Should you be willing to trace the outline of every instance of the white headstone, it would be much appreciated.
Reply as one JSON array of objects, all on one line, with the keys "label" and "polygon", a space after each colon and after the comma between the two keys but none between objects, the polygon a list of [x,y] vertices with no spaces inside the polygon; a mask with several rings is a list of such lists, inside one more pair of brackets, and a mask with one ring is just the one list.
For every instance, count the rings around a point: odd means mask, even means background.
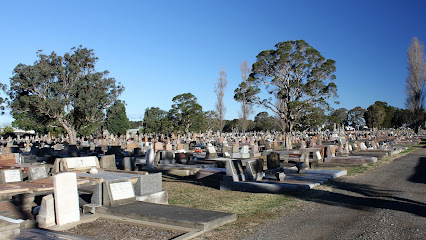
[{"label": "white headstone", "polygon": [[69,223],[75,222],[80,220],[79,197],[77,187],[77,180],[76,173],[72,172],[63,173],[57,174],[53,176],[54,185],[55,207],[56,220],[58,225],[63,225]]},{"label": "white headstone", "polygon": [[52,193],[48,195],[43,197],[42,200],[39,212],[37,216],[37,222],[39,227],[43,228],[55,225],[55,216],[54,203],[54,199]]},{"label": "white headstone", "polygon": [[146,157],[147,155],[146,163],[147,161],[147,169],[153,169],[155,165],[154,160],[155,160],[154,149],[148,149],[147,152]]}]

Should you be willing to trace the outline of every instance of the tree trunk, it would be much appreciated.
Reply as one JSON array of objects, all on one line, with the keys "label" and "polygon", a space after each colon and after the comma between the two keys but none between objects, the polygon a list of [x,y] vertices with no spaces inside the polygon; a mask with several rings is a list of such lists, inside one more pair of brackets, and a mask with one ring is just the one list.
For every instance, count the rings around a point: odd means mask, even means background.
[{"label": "tree trunk", "polygon": [[71,145],[75,145],[76,143],[76,138],[77,132],[73,126],[67,124],[64,120],[58,119],[59,121],[66,131],[68,135],[69,139],[69,144]]}]

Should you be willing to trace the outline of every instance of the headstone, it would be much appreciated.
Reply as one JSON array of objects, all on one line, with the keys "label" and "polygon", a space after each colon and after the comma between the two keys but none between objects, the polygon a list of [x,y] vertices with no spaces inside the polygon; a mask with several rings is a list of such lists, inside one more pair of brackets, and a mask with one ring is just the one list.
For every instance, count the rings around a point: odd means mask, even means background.
[{"label": "headstone", "polygon": [[46,172],[46,167],[43,165],[39,166],[32,166],[28,168],[28,176],[29,180],[34,180],[41,179],[49,177],[47,171]]},{"label": "headstone", "polygon": [[164,150],[171,151],[173,150],[172,145],[173,144],[168,144],[170,143],[166,144],[166,149]]},{"label": "headstone", "polygon": [[177,150],[183,150],[184,148],[184,144],[180,143],[178,144],[177,145]]},{"label": "headstone", "polygon": [[146,157],[147,169],[153,169],[155,168],[155,164],[154,162],[155,158],[154,149],[148,149],[147,152]]},{"label": "headstone", "polygon": [[152,174],[144,175],[140,175],[137,182],[135,186],[135,194],[139,196],[142,196],[159,192],[163,191],[162,188],[162,173],[150,173]]},{"label": "headstone", "polygon": [[264,175],[263,168],[264,163],[262,159],[253,159],[255,160],[251,160],[247,161],[246,165],[246,169],[248,180],[258,181],[259,180],[263,179]]},{"label": "headstone", "polygon": [[243,145],[241,148],[240,153],[240,157],[243,158],[250,158],[249,147],[248,145]]},{"label": "headstone", "polygon": [[164,150],[164,146],[162,142],[156,142],[154,145],[154,149],[155,151]]},{"label": "headstone", "polygon": [[11,153],[5,153],[0,155],[0,165],[13,165],[17,163],[16,160],[15,155]]},{"label": "headstone", "polygon": [[39,212],[36,218],[38,225],[39,228],[46,228],[52,226],[56,224],[55,218],[54,199],[52,194],[50,194],[43,197],[42,200],[40,207]]},{"label": "headstone", "polygon": [[272,169],[279,168],[280,166],[280,156],[279,154],[275,152],[271,152],[271,153],[267,155],[267,167],[268,169]]},{"label": "headstone", "polygon": [[0,172],[0,183],[2,184],[6,183],[21,182],[22,180],[22,173],[21,169],[1,169]]},{"label": "headstone", "polygon": [[251,149],[250,156],[250,157],[255,158],[260,156],[261,154],[259,153],[259,149],[258,145],[253,145]]},{"label": "headstone", "polygon": [[115,181],[105,182],[103,184],[103,205],[106,206],[117,206],[129,203],[134,202],[136,201],[134,189],[131,181],[126,181],[119,180]]},{"label": "headstone", "polygon": [[63,166],[63,171],[67,172],[68,171],[87,171],[94,167],[99,169],[99,162],[97,157],[93,156],[89,156],[87,157],[77,157],[63,158],[62,157],[61,162]]},{"label": "headstone", "polygon": [[113,154],[109,155],[107,155],[101,156],[100,161],[100,168],[110,170],[115,170],[117,169],[115,159],[115,155]]},{"label": "headstone", "polygon": [[233,181],[236,182],[241,181],[245,181],[245,175],[243,169],[241,160],[227,160],[226,163],[226,174],[227,176],[231,176]]},{"label": "headstone", "polygon": [[214,146],[207,146],[206,148],[207,152],[206,150],[206,157],[204,158],[208,159],[218,158],[216,157],[218,157]]},{"label": "headstone", "polygon": [[55,204],[55,208],[56,220],[58,225],[63,225],[69,223],[75,222],[80,220],[79,197],[77,187],[77,180],[76,173],[72,172],[68,172],[57,174],[53,176],[54,188]]}]

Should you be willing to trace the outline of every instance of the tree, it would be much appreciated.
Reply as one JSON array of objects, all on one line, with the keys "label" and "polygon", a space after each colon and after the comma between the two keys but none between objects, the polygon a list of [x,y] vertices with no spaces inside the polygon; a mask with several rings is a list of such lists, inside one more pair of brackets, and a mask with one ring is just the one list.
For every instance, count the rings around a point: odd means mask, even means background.
[{"label": "tree", "polygon": [[408,126],[409,124],[410,118],[409,120],[410,112],[408,109],[404,109],[396,108],[395,111],[394,117],[392,123],[392,124],[395,128]]},{"label": "tree", "polygon": [[58,56],[54,51],[49,55],[44,55],[41,50],[37,52],[38,60],[32,65],[20,64],[14,69],[9,93],[11,104],[12,113],[24,113],[26,117],[32,119],[37,122],[42,121],[51,123],[57,121],[65,130],[69,136],[70,144],[76,144],[76,133],[104,121],[104,110],[114,102],[124,89],[120,84],[116,84],[115,78],[107,78],[108,71],[100,72],[95,72],[95,64],[98,59],[94,54],[94,51],[80,46],[77,48],[72,48],[71,53],[67,53],[63,56]]},{"label": "tree", "polygon": [[240,85],[241,89],[237,89],[235,93],[240,93],[240,95],[236,95],[237,97],[234,96],[235,99],[241,103],[240,122],[241,129],[243,133],[244,134],[248,127],[248,120],[249,116],[253,113],[253,105],[249,100],[247,95],[246,97],[246,93],[248,90],[249,86],[247,83],[247,79],[251,70],[251,68],[248,64],[248,60],[244,60],[240,65],[242,83]]},{"label": "tree", "polygon": [[412,127],[420,126],[423,122],[424,103],[425,93],[424,89],[426,80],[426,60],[424,52],[424,47],[422,43],[415,37],[414,37],[410,45],[407,53],[408,63],[408,76],[406,80],[406,92],[407,96],[406,100],[406,104],[411,113],[411,123]]},{"label": "tree", "polygon": [[260,112],[255,116],[254,121],[255,126],[254,130],[257,131],[270,131],[279,128],[277,124],[277,119],[272,116],[268,116],[270,115],[266,112]]},{"label": "tree", "polygon": [[188,134],[192,131],[202,131],[205,126],[205,122],[204,115],[202,108],[197,102],[197,98],[193,94],[189,93],[186,93],[175,96],[172,101],[174,102],[169,112],[170,119],[171,119],[174,125],[174,129],[181,132]]},{"label": "tree", "polygon": [[356,107],[348,111],[348,115],[347,118],[348,124],[355,128],[359,129],[360,126],[364,126],[365,125],[364,114],[367,111],[359,106]]},{"label": "tree", "polygon": [[204,112],[206,124],[206,131],[214,131],[218,129],[217,124],[219,122],[218,120],[218,116],[216,111],[210,110],[205,112]]},{"label": "tree", "polygon": [[238,130],[238,125],[239,119],[235,119],[231,120],[225,120],[224,132],[231,132],[236,133]]},{"label": "tree", "polygon": [[[3,115],[5,114],[4,109],[5,111],[5,106],[7,103],[7,98],[0,97],[0,114]],[[7,91],[7,85],[6,85],[2,83],[0,83],[0,91],[6,93]]]},{"label": "tree", "polygon": [[129,122],[130,124],[130,128],[133,129],[139,128],[143,125],[143,121],[131,121]]},{"label": "tree", "polygon": [[382,103],[378,101],[377,101],[372,105],[370,105],[364,115],[365,120],[367,125],[368,126],[372,128],[377,128],[382,127],[385,119],[386,114],[386,110]]},{"label": "tree", "polygon": [[215,85],[215,93],[217,97],[217,100],[215,105],[217,114],[219,135],[220,134],[221,136],[223,129],[224,125],[224,121],[226,110],[223,100],[224,94],[227,84],[228,84],[226,71],[224,67],[223,66],[220,72],[220,76],[216,84]]},{"label": "tree", "polygon": [[334,110],[331,114],[331,116],[336,117],[337,121],[338,119],[337,124],[339,125],[343,124],[347,125],[347,121],[348,111],[346,108],[341,108]]},{"label": "tree", "polygon": [[[334,83],[335,61],[330,59],[326,60],[318,51],[302,40],[282,42],[275,45],[276,49],[263,51],[257,55],[257,61],[253,64],[252,71],[247,82],[251,87],[245,89],[242,82],[236,90],[236,99],[240,99],[244,90],[250,101],[256,104],[268,108],[278,116],[282,130],[286,132],[292,131],[294,125],[301,117],[304,112],[308,109],[317,106],[325,107],[329,104],[325,101],[333,96],[337,97],[337,88]],[[261,86],[270,97],[265,99],[258,95]]]},{"label": "tree", "polygon": [[325,110],[319,107],[315,107],[314,108],[310,108],[307,112],[303,114],[300,123],[300,130],[303,130],[307,128],[316,129],[321,126],[325,124],[327,117],[325,114]]},{"label": "tree", "polygon": [[126,130],[130,129],[130,123],[128,118],[126,114],[126,108],[124,103],[120,101],[116,101],[113,105],[109,107],[107,111],[106,116],[105,124],[108,131],[109,132],[113,134],[118,136],[126,134]]},{"label": "tree", "polygon": [[171,129],[172,123],[169,121],[168,116],[168,112],[160,109],[161,108],[156,107],[152,107],[150,108],[146,108],[143,121],[143,132],[146,133],[151,133],[164,134],[168,133]]}]

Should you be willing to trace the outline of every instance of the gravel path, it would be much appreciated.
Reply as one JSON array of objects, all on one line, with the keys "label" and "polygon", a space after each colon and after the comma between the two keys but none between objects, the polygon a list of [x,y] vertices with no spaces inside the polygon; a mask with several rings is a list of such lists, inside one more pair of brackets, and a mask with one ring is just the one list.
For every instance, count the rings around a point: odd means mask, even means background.
[{"label": "gravel path", "polygon": [[422,148],[405,156],[395,160],[391,163],[370,171],[365,174],[354,177],[347,177],[316,189],[300,196],[306,203],[302,208],[292,210],[278,219],[254,229],[254,233],[243,239],[386,239],[426,239],[426,148]]}]

